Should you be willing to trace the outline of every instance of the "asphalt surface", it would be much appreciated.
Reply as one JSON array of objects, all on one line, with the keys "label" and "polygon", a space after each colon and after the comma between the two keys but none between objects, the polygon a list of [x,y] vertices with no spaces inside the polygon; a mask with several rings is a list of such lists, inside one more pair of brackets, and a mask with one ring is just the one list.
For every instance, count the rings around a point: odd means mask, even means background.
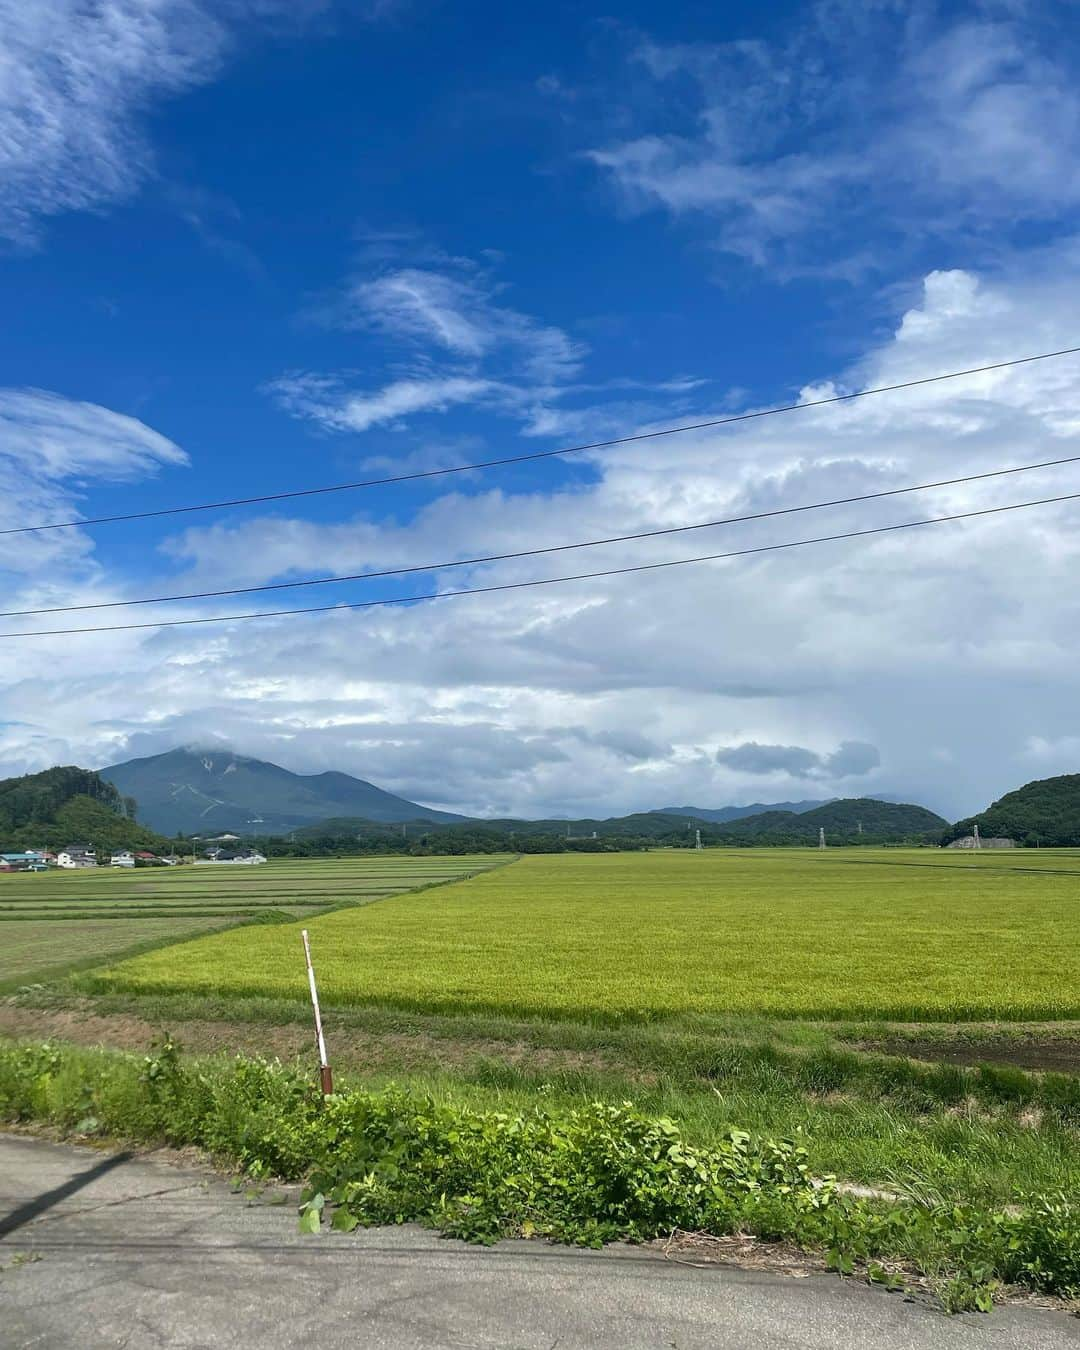
[{"label": "asphalt surface", "polygon": [[500,1350],[699,1350],[974,1350],[1073,1350],[1080,1345],[1080,1321],[1058,1312],[1007,1307],[989,1316],[947,1317],[925,1304],[830,1276],[801,1278],[715,1266],[703,1269],[666,1260],[654,1252],[619,1246],[595,1253],[519,1241],[479,1250],[412,1227],[303,1237],[296,1231],[295,1195],[245,1195],[209,1172],[151,1157],[114,1155],[22,1137],[0,1137],[0,1344],[7,1350],[73,1350],[237,1347],[407,1350],[490,1347]]}]

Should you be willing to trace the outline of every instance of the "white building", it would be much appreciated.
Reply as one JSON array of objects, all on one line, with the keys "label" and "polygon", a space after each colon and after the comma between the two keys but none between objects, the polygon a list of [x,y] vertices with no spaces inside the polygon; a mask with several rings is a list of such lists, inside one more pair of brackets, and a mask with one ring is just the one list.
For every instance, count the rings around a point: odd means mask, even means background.
[{"label": "white building", "polygon": [[74,869],[96,867],[97,863],[95,853],[91,846],[80,844],[71,844],[57,854],[57,866],[61,868]]},{"label": "white building", "polygon": [[129,850],[122,850],[112,854],[110,861],[110,866],[115,867],[133,868],[135,865],[135,855]]},{"label": "white building", "polygon": [[254,850],[245,850],[235,853],[218,850],[210,850],[211,856],[196,860],[196,865],[255,865],[265,863],[267,860],[265,856]]}]

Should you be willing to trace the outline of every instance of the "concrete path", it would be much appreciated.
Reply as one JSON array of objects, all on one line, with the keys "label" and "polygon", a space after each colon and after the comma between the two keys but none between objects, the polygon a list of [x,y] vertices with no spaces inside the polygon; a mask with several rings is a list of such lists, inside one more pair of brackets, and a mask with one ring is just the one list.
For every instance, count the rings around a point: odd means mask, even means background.
[{"label": "concrete path", "polygon": [[0,1342],[6,1350],[98,1350],[105,1347],[264,1350],[297,1347],[403,1350],[487,1348],[507,1350],[909,1350],[1078,1350],[1080,1321],[1060,1313],[1005,1308],[990,1317],[947,1318],[923,1304],[828,1275],[802,1278],[717,1267],[703,1269],[669,1262],[654,1253],[624,1247],[593,1253],[517,1241],[479,1250],[412,1227],[304,1237],[297,1233],[295,1207],[270,1203],[273,1191],[253,1201],[207,1172],[148,1157],[134,1158],[24,1138],[0,1137]]}]

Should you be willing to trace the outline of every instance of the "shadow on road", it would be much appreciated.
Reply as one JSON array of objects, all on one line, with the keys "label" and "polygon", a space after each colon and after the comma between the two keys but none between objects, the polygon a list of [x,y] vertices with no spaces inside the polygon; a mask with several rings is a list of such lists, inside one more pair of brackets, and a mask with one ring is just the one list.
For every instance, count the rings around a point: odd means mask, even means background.
[{"label": "shadow on road", "polygon": [[0,1238],[16,1231],[71,1195],[76,1193],[100,1177],[130,1160],[134,1155],[130,1152],[125,1152],[104,1159],[92,1167],[78,1174],[62,1184],[28,1201],[0,1220]]}]

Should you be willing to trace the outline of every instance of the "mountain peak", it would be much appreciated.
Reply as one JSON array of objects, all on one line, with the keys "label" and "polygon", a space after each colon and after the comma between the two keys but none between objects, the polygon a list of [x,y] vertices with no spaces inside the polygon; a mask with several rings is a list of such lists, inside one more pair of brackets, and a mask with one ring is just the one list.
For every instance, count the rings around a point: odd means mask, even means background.
[{"label": "mountain peak", "polygon": [[173,750],[112,765],[100,771],[101,777],[138,802],[139,820],[166,834],[229,830],[242,834],[283,833],[333,817],[356,817],[384,823],[421,820],[450,824],[467,818],[412,802],[344,772],[330,771],[308,775],[297,774],[270,762],[240,755],[223,745],[184,745]]}]

